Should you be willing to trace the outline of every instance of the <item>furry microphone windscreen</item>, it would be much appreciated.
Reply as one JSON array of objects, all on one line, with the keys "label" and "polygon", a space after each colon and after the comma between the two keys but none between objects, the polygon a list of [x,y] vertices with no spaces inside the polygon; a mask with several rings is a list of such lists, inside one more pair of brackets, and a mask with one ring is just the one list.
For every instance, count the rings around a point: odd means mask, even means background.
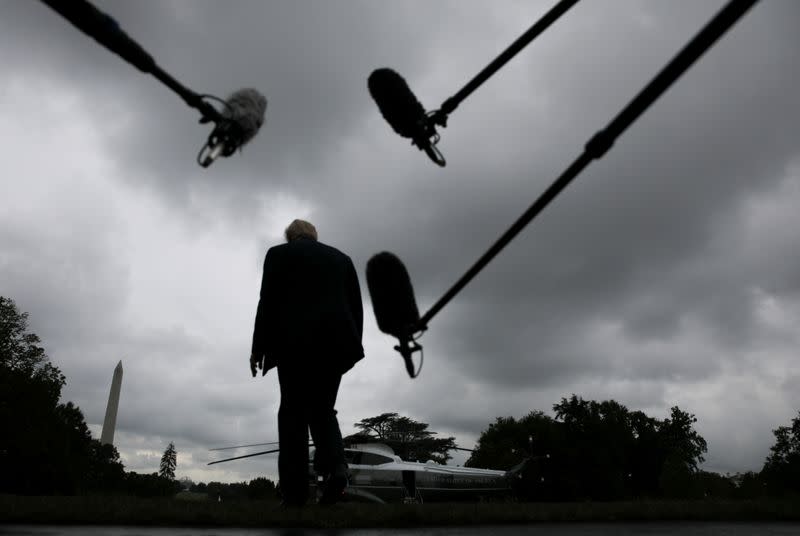
[{"label": "furry microphone windscreen", "polygon": [[405,267],[398,257],[388,252],[383,252],[373,256],[367,263],[366,272],[368,287],[378,327],[383,332],[401,338],[410,335],[409,329],[416,325],[420,318],[409,275]]},{"label": "furry microphone windscreen", "polygon": [[258,132],[264,122],[264,118],[267,106],[267,101],[265,97],[255,89],[249,88],[238,90],[232,93],[226,101],[226,105],[221,112],[222,117],[237,124],[241,132],[241,146],[251,140]]},{"label": "furry microphone windscreen", "polygon": [[425,137],[424,127],[420,126],[425,123],[426,113],[424,108],[410,89],[403,77],[393,70],[388,68],[381,68],[373,71],[368,78],[368,89],[384,118],[392,127],[396,133],[404,137],[415,139],[420,136]]}]

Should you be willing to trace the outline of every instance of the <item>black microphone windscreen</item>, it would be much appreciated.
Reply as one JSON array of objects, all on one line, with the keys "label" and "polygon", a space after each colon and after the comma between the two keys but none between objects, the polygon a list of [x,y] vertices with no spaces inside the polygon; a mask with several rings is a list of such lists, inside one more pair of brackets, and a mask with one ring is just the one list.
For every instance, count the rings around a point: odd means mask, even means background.
[{"label": "black microphone windscreen", "polygon": [[367,263],[366,272],[368,286],[378,327],[383,332],[401,338],[411,335],[409,329],[416,325],[420,319],[413,289],[408,272],[400,259],[392,253],[383,252],[373,256]]},{"label": "black microphone windscreen", "polygon": [[368,78],[368,89],[384,118],[392,127],[396,133],[404,137],[415,139],[421,136],[426,137],[424,125],[426,117],[426,111],[410,89],[403,77],[393,70],[388,68],[381,68],[373,71]]},{"label": "black microphone windscreen", "polygon": [[241,135],[240,146],[246,143],[255,136],[262,125],[264,121],[264,117],[267,106],[267,101],[265,97],[255,89],[249,88],[238,90],[231,94],[227,100],[221,114],[224,118],[234,122],[238,126]]}]

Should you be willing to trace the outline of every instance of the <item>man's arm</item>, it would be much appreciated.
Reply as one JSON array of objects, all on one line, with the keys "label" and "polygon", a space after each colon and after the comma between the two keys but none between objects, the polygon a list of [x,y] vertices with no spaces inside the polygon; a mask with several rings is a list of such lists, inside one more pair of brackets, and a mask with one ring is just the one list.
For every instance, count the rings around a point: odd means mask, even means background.
[{"label": "man's arm", "polygon": [[363,331],[363,307],[358,276],[352,261],[348,256],[348,297],[350,302],[350,306],[354,321],[356,326],[359,342],[361,342]]},{"label": "man's arm", "polygon": [[272,316],[271,312],[275,309],[275,296],[276,290],[274,253],[270,247],[265,257],[260,295],[256,313],[253,337],[252,349],[251,352],[253,356],[263,356],[267,351],[267,345],[273,325]]}]

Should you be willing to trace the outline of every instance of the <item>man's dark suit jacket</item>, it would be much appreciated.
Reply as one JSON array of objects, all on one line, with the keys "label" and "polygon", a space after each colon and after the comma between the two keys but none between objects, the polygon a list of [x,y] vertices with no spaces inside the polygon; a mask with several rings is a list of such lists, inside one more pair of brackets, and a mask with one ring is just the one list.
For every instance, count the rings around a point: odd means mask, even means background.
[{"label": "man's dark suit jacket", "polygon": [[272,247],[266,254],[259,302],[256,315],[252,352],[257,356],[266,355],[266,368],[290,361],[313,366],[330,365],[344,373],[365,355],[362,344],[363,314],[361,296],[357,273],[350,258],[335,248],[309,238],[299,238],[288,243]]}]

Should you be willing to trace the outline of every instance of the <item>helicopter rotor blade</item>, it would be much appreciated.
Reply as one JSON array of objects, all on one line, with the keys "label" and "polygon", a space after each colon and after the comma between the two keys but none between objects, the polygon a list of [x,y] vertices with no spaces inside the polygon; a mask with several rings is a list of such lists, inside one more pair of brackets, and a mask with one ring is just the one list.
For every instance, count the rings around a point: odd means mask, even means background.
[{"label": "helicopter rotor blade", "polygon": [[236,446],[224,447],[208,449],[211,451],[215,451],[230,450],[239,448],[243,448],[259,446],[275,445],[280,443],[278,441],[274,442],[270,442],[253,444]]},{"label": "helicopter rotor blade", "polygon": [[267,454],[278,452],[281,450],[279,449],[273,449],[271,450],[265,451],[244,455],[210,462],[206,465],[212,465],[224,462],[247,458]]},{"label": "helicopter rotor blade", "polygon": [[209,451],[216,451],[231,450],[241,448],[245,448],[258,446],[277,445],[279,444],[279,440],[274,442],[269,442],[253,444],[234,446],[215,448],[209,449]]}]

